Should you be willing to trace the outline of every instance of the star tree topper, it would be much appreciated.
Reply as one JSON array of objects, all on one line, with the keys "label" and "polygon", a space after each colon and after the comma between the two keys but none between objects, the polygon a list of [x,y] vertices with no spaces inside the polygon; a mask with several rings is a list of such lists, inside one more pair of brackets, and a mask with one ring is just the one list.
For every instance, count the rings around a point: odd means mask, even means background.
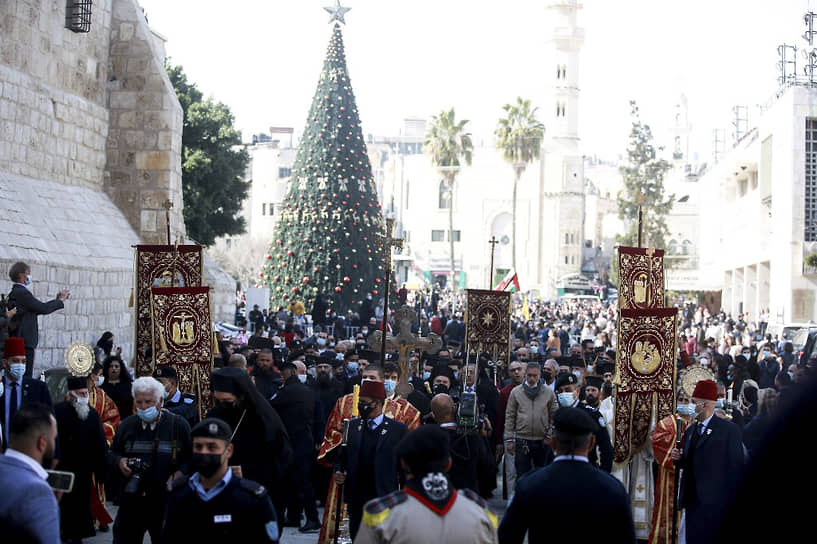
[{"label": "star tree topper", "polygon": [[330,17],[329,24],[335,21],[339,21],[340,23],[345,24],[344,15],[352,9],[340,6],[340,0],[336,0],[336,5],[331,7],[324,7],[324,10],[330,13]]}]

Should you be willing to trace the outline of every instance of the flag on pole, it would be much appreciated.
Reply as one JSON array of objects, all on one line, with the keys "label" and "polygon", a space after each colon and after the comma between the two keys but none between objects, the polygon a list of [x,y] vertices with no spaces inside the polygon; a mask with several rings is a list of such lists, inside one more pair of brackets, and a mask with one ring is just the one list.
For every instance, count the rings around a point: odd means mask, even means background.
[{"label": "flag on pole", "polygon": [[525,296],[522,307],[521,312],[523,319],[526,321],[530,320],[530,316],[529,305],[527,296]]},{"label": "flag on pole", "polygon": [[514,268],[511,268],[503,279],[496,288],[495,290],[500,291],[516,292],[521,290],[520,287],[517,274]]}]

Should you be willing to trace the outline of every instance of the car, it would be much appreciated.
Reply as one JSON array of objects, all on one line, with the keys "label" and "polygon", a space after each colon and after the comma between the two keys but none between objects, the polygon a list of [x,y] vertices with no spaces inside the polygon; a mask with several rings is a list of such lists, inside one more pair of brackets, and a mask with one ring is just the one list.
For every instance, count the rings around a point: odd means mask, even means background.
[{"label": "car", "polygon": [[806,364],[810,358],[817,357],[817,328],[811,328],[805,335],[805,340],[804,344],[800,350],[795,346],[795,352],[799,352],[799,364]]}]

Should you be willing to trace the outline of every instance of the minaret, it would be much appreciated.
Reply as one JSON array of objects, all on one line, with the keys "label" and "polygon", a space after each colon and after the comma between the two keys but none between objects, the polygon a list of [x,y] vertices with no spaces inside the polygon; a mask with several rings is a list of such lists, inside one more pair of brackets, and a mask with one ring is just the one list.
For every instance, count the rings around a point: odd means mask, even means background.
[{"label": "minaret", "polygon": [[688,103],[685,94],[681,93],[675,105],[674,116],[670,131],[673,137],[672,148],[672,155],[673,161],[684,163],[689,163],[689,136],[691,129],[688,117]]},{"label": "minaret", "polygon": [[584,29],[577,26],[577,13],[582,6],[575,0],[548,0],[545,25],[551,29],[546,51],[544,67],[547,73],[548,87],[543,109],[545,116],[545,138],[543,144],[540,196],[539,273],[538,282],[545,291],[555,295],[559,287],[564,285],[564,279],[581,273],[584,238],[584,166],[579,144],[578,120],[579,116],[579,55],[584,39]]}]

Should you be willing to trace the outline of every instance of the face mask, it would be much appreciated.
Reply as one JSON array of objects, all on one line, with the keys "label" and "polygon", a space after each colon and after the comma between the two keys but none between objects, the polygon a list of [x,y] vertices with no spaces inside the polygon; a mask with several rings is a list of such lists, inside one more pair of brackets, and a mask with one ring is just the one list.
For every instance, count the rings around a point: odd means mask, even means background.
[{"label": "face mask", "polygon": [[303,375],[299,375],[297,376],[300,383],[305,384],[307,381],[308,376],[305,374]]},{"label": "face mask", "polygon": [[104,377],[100,376],[99,376],[95,378],[94,382],[97,387],[101,387],[101,386],[104,382]]},{"label": "face mask", "polygon": [[322,338],[318,338],[317,341],[317,345],[322,347],[326,345],[326,339]]},{"label": "face mask", "polygon": [[328,345],[330,348],[334,348],[336,344],[334,342],[330,342]]},{"label": "face mask", "polygon": [[361,333],[364,335],[368,334],[368,329],[364,329],[366,328],[362,329],[361,328]]},{"label": "face mask", "polygon": [[574,404],[575,400],[573,393],[566,392],[564,393],[558,393],[558,400],[560,407],[569,407]]},{"label": "face mask", "polygon": [[434,395],[441,394],[448,394],[449,392],[449,387],[443,384],[435,384],[432,389],[432,391]]},{"label": "face mask", "polygon": [[351,376],[352,375],[357,375],[358,369],[359,366],[357,362],[351,362],[347,364],[347,368]]},{"label": "face mask", "polygon": [[214,475],[222,466],[221,454],[213,454],[193,453],[190,461],[191,467],[194,471],[199,473],[203,476],[208,478]]},{"label": "face mask", "polygon": [[770,352],[768,351],[763,351],[762,356],[765,359],[770,357]]},{"label": "face mask", "polygon": [[89,397],[84,397],[74,396],[74,401],[79,405],[88,405],[89,403]]},{"label": "face mask", "polygon": [[454,371],[454,376],[455,380],[458,380],[459,378],[459,371]]},{"label": "face mask", "polygon": [[573,374],[579,381],[580,383],[582,380],[582,375],[581,371],[574,371]]},{"label": "face mask", "polygon": [[155,405],[150,407],[144,410],[140,409],[137,409],[137,415],[144,423],[149,423],[155,420],[159,414],[158,410]]},{"label": "face mask", "polygon": [[166,401],[169,396],[169,392],[166,390],[163,391],[163,397]]},{"label": "face mask", "polygon": [[26,276],[26,280],[25,285],[31,285],[33,280],[32,281],[32,277],[30,274]]},{"label": "face mask", "polygon": [[743,357],[745,357],[747,360],[750,359],[751,355],[750,353],[742,353]]},{"label": "face mask", "polygon": [[686,404],[677,404],[677,411],[680,415],[685,416],[695,416],[696,407],[694,403],[690,403]]},{"label": "face mask", "polygon": [[424,381],[429,379],[430,377],[431,372],[429,371],[423,371],[423,372],[422,376]]},{"label": "face mask", "polygon": [[25,373],[26,367],[25,363],[12,363],[9,368],[9,377],[15,381],[20,381],[23,377]]},{"label": "face mask", "polygon": [[0,381],[0,397],[3,395],[4,391],[4,384],[1,378]]},{"label": "face mask", "polygon": [[358,406],[358,410],[361,417],[367,420],[373,409],[374,408],[370,405],[359,401]]},{"label": "face mask", "polygon": [[587,367],[587,371],[589,374],[593,374],[595,369],[594,365],[590,365]]},{"label": "face mask", "polygon": [[793,382],[794,380],[794,374],[792,372],[788,372],[786,373],[790,376],[789,377]]},{"label": "face mask", "polygon": [[551,371],[550,370],[546,370],[544,371],[543,372],[543,377],[546,381],[550,381],[551,380],[553,376]]},{"label": "face mask", "polygon": [[722,409],[724,406],[724,399],[722,398],[718,398],[716,401],[715,407],[719,409]]},{"label": "face mask", "polygon": [[384,381],[384,386],[385,392],[388,396],[389,395],[395,390],[396,386],[396,381],[388,379]]}]

